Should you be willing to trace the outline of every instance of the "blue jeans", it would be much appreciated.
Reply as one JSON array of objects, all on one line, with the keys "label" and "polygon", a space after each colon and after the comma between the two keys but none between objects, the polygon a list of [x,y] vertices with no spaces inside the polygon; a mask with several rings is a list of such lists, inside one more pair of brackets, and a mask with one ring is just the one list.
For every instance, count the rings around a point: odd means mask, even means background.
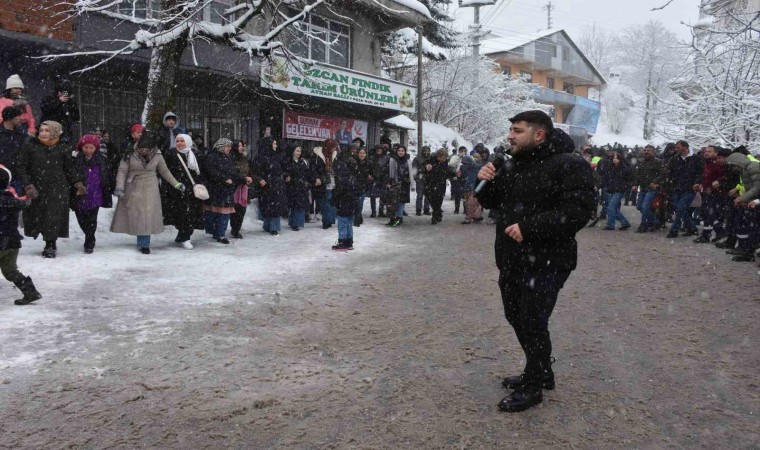
[{"label": "blue jeans", "polygon": [[607,193],[608,200],[607,217],[607,228],[615,228],[615,221],[620,221],[623,226],[630,227],[630,224],[620,210],[622,200],[625,194],[624,192]]},{"label": "blue jeans", "polygon": [[288,222],[288,226],[292,227],[296,227],[303,228],[305,225],[305,209],[291,209],[290,212]]},{"label": "blue jeans", "polygon": [[142,236],[137,236],[137,246],[140,248],[149,248],[150,246],[151,236],[149,235],[140,235]]},{"label": "blue jeans", "polygon": [[675,211],[675,218],[672,226],[670,230],[672,232],[677,232],[680,230],[683,223],[687,230],[696,232],[697,229],[689,213],[689,209],[696,193],[692,192],[674,192],[672,195],[672,200]]},{"label": "blue jeans", "polygon": [[657,194],[656,191],[650,190],[640,192],[637,198],[637,209],[642,213],[641,228],[653,228],[658,225],[658,221],[656,215],[653,210],[652,207],[653,202]]},{"label": "blue jeans", "polygon": [[329,189],[326,193],[325,197],[318,200],[319,205],[322,213],[322,224],[326,226],[335,224],[336,211],[332,204],[332,200],[333,194]]},{"label": "blue jeans", "polygon": [[355,216],[361,217],[363,211],[363,207],[364,201],[366,196],[364,192],[363,192],[359,194],[358,203],[357,207],[355,211]]},{"label": "blue jeans", "polygon": [[405,209],[405,204],[403,203],[398,204],[398,205],[395,217],[399,219],[402,219],[403,217],[403,213]]},{"label": "blue jeans", "polygon": [[353,239],[353,216],[337,216],[337,225],[338,229],[339,239]]},{"label": "blue jeans", "polygon": [[278,232],[281,230],[281,226],[280,217],[265,217],[263,223],[263,227],[264,231],[269,232]]},{"label": "blue jeans", "polygon": [[606,188],[602,188],[601,192],[602,206],[600,215],[602,219],[603,218],[606,217],[608,209],[609,203],[609,199],[610,195],[607,191]]},{"label": "blue jeans", "polygon": [[214,239],[220,239],[225,237],[226,232],[229,222],[230,215],[226,214],[216,213],[209,211],[205,211],[204,216],[204,224],[205,232],[212,235]]}]

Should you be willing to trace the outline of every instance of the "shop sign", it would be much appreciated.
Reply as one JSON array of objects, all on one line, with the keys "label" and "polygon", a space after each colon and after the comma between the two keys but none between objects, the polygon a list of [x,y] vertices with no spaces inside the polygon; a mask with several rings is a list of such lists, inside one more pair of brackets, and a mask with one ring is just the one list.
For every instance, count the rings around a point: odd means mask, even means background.
[{"label": "shop sign", "polygon": [[285,111],[283,115],[283,138],[316,141],[323,141],[331,138],[336,140],[339,144],[348,145],[356,138],[361,138],[365,143],[367,139],[368,122],[345,118],[324,116],[310,113],[293,111]]},{"label": "shop sign", "polygon": [[292,64],[288,64],[287,60],[276,58],[272,63],[266,62],[262,64],[261,86],[266,88],[343,101],[380,107],[395,110],[414,113],[415,109],[416,89],[408,85],[362,73],[315,65],[305,68],[302,73]]}]

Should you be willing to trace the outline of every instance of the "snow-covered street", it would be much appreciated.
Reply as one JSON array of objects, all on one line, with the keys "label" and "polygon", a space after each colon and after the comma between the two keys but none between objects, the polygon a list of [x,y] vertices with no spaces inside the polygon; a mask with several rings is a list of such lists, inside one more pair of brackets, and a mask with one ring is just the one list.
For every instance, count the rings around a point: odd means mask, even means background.
[{"label": "snow-covered street", "polygon": [[245,239],[225,247],[197,234],[195,251],[174,247],[173,228],[154,238],[153,254],[139,255],[131,237],[104,232],[111,213],[103,214],[95,255],[83,255],[77,224],[72,223],[72,239],[60,241],[58,259],[41,259],[42,242],[25,239],[19,267],[34,278],[45,298],[28,307],[16,307],[11,300],[19,294],[6,283],[0,285],[0,448],[406,448],[673,447],[743,448],[758,442],[757,338],[760,328],[753,312],[759,303],[748,294],[757,283],[757,265],[729,263],[721,250],[648,235],[586,229],[579,234],[579,265],[561,294],[552,321],[557,389],[546,392],[543,404],[517,416],[497,412],[496,403],[505,395],[500,378],[520,371],[522,352],[503,316],[493,261],[493,225],[460,225],[447,200],[443,224],[431,228],[428,217],[410,217],[400,229],[385,228],[382,219],[369,219],[355,231],[356,250],[344,254],[328,250],[337,234],[312,225],[297,233],[286,230],[276,239],[258,230],[258,222],[247,221]]}]

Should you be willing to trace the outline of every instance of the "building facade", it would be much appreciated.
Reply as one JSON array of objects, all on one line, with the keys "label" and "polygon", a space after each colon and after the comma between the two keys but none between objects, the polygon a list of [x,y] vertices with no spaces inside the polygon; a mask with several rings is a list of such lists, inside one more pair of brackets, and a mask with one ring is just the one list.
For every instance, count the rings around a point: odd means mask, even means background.
[{"label": "building facade", "polygon": [[[116,141],[126,135],[127,124],[139,120],[145,100],[150,51],[144,50],[118,57],[98,68],[81,73],[76,71],[100,61],[98,56],[80,56],[45,62],[31,57],[52,53],[81,52],[114,49],[133,37],[138,28],[135,24],[97,13],[90,13],[61,22],[63,7],[58,0],[7,0],[0,14],[0,54],[3,70],[0,74],[2,80],[17,72],[24,81],[27,96],[38,118],[41,99],[53,92],[53,75],[66,75],[74,84],[74,96],[81,110],[80,133],[99,127],[108,129]],[[250,57],[221,44],[198,40],[184,52],[177,80],[176,112],[182,125],[204,135],[208,143],[220,137],[239,138],[256,143],[264,127],[271,127],[274,136],[284,136],[286,112],[293,111],[361,122],[366,123],[367,134],[364,140],[372,143],[379,138],[380,122],[398,114],[399,109],[382,102],[356,102],[344,95],[328,97],[308,90],[293,92],[274,89],[262,82],[262,59]],[[292,53],[315,62],[315,67],[350,73],[363,80],[365,89],[381,84],[393,84],[393,90],[412,88],[380,79],[382,34],[430,20],[426,11],[416,7],[418,2],[383,0],[336,1],[329,7],[319,6],[296,27],[281,34],[280,38]],[[160,9],[160,0],[131,0],[113,7],[118,12],[135,12],[139,17],[154,18]],[[203,19],[219,24],[227,21],[222,12],[235,4],[237,0],[216,0],[208,3],[203,12]],[[247,31],[257,36],[266,30],[271,17],[261,17],[250,21]],[[296,13],[283,5],[279,12],[285,14]]]},{"label": "building facade", "polygon": [[601,109],[600,98],[600,91],[606,83],[605,79],[583,54],[564,30],[554,29],[531,35],[526,35],[516,38],[498,38],[485,41],[482,45],[483,53],[498,64],[503,73],[524,79],[539,86],[535,90],[534,98],[537,102],[553,106],[555,123],[584,128],[591,135],[595,134]]}]

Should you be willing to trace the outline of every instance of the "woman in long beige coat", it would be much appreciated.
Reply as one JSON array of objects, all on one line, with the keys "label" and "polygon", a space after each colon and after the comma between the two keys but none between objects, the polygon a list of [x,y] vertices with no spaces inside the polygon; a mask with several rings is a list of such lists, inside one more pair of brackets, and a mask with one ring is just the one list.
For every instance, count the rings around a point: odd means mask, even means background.
[{"label": "woman in long beige coat", "polygon": [[157,173],[169,184],[180,191],[184,191],[185,186],[174,178],[167,167],[164,159],[157,147],[156,140],[152,134],[146,132],[136,146],[136,151],[128,152],[120,164],[114,193],[119,199],[111,227],[111,232],[128,234],[137,236],[137,244],[141,253],[150,254],[150,235],[159,233],[163,231],[163,218],[158,178]]}]

